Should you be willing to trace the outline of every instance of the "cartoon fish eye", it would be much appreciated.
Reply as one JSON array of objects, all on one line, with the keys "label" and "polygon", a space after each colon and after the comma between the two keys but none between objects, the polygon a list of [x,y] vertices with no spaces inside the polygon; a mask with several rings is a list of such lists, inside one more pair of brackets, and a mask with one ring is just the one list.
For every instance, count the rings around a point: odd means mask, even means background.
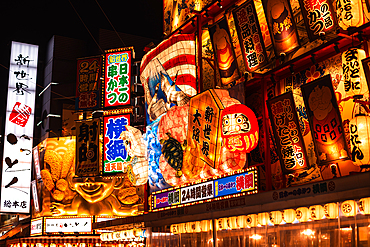
[{"label": "cartoon fish eye", "polygon": [[241,122],[242,124],[243,120],[242,116],[239,116],[236,120],[236,122],[240,124]]},{"label": "cartoon fish eye", "polygon": [[229,120],[228,119],[224,119],[223,124],[227,126],[228,124],[229,126]]}]

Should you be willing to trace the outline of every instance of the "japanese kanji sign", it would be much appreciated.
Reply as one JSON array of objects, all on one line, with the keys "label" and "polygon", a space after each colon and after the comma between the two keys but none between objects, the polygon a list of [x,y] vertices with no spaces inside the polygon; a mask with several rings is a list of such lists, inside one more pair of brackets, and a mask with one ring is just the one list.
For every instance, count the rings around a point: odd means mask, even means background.
[{"label": "japanese kanji sign", "polygon": [[77,81],[76,86],[77,84],[76,93],[76,110],[81,110],[94,109],[100,107],[100,99],[101,91],[100,93],[101,79],[101,65],[102,57],[98,57],[88,58],[84,58],[78,59],[77,64]]},{"label": "japanese kanji sign", "polygon": [[301,86],[302,94],[304,99],[306,110],[310,125],[311,133],[313,137],[318,164],[326,164],[335,162],[341,160],[349,159],[348,149],[344,135],[341,117],[332,84],[330,75],[328,75]]},{"label": "japanese kanji sign", "polygon": [[216,163],[216,154],[219,154],[221,149],[221,134],[219,128],[220,114],[224,107],[213,89],[206,91],[191,98],[190,102],[188,126],[188,133],[187,138],[188,148],[190,149],[198,150],[198,157],[197,155],[198,162],[204,162],[215,169]]},{"label": "japanese kanji sign", "polygon": [[266,65],[267,63],[267,57],[263,37],[261,32],[257,14],[253,1],[248,1],[240,6],[240,7],[233,12],[234,19],[238,34],[240,45],[243,52],[243,56],[247,70],[251,72]]},{"label": "japanese kanji sign", "polygon": [[72,233],[76,232],[85,233],[92,233],[92,219],[91,217],[81,218],[50,218],[46,217],[45,220],[45,233],[57,233],[61,232],[66,233]]},{"label": "japanese kanji sign", "polygon": [[124,172],[124,167],[125,163],[131,159],[128,154],[127,149],[128,144],[124,142],[123,137],[120,135],[126,130],[126,126],[130,124],[130,115],[118,115],[116,116],[104,116],[104,138],[103,151],[104,155],[103,166],[103,173],[107,174],[108,173]]},{"label": "japanese kanji sign", "polygon": [[33,130],[34,126],[34,108],[35,102],[36,82],[38,59],[38,46],[16,42],[12,42],[10,58],[8,91],[7,98],[5,133],[3,154],[1,188],[1,193],[0,212],[21,213],[30,213],[30,193],[32,158]]},{"label": "japanese kanji sign", "polygon": [[98,175],[99,173],[100,156],[99,153],[100,152],[99,145],[100,123],[100,119],[96,119],[87,121],[76,122],[76,163],[75,174],[78,176],[91,176]]},{"label": "japanese kanji sign", "polygon": [[272,128],[274,132],[279,157],[282,170],[285,174],[290,174],[308,167],[308,161],[302,135],[300,129],[296,110],[292,93],[288,92],[273,98],[267,101]]},{"label": "japanese kanji sign", "polygon": [[126,49],[119,49],[118,51],[106,53],[105,56],[105,86],[104,107],[117,106],[127,105],[130,104],[130,92],[131,70],[131,63],[133,50],[128,48]]},{"label": "japanese kanji sign", "polygon": [[273,43],[276,56],[280,56],[282,53],[286,53],[290,52],[294,50],[300,46],[298,34],[296,29],[296,25],[293,16],[290,4],[288,0],[262,0],[263,6],[265,13],[271,37]]},{"label": "japanese kanji sign", "polygon": [[317,38],[335,30],[336,26],[335,16],[331,1],[329,0],[299,0],[302,12],[303,17],[308,35],[311,41],[315,40]]}]

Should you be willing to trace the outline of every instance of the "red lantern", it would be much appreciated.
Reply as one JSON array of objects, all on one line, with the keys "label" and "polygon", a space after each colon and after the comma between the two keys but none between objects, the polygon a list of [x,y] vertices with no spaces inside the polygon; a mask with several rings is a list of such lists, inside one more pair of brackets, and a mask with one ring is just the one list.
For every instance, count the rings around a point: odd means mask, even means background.
[{"label": "red lantern", "polygon": [[258,145],[259,131],[257,119],[254,113],[251,109],[246,106],[242,104],[236,104],[226,108],[222,112],[221,117],[222,121],[221,123],[223,143],[230,152],[250,152]]}]

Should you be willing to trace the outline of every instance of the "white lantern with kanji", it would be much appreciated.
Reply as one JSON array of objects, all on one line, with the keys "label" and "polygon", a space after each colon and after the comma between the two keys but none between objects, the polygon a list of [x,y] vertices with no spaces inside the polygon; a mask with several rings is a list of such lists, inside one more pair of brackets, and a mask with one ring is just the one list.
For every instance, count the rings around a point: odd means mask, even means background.
[{"label": "white lantern with kanji", "polygon": [[370,148],[369,144],[370,130],[370,117],[365,115],[358,115],[350,121],[349,126],[352,160],[354,164],[359,166],[363,165],[370,164]]},{"label": "white lantern with kanji", "polygon": [[337,0],[335,1],[337,17],[339,26],[344,30],[346,30],[351,27],[358,27],[364,24],[364,16],[363,12],[362,1],[360,0]]}]

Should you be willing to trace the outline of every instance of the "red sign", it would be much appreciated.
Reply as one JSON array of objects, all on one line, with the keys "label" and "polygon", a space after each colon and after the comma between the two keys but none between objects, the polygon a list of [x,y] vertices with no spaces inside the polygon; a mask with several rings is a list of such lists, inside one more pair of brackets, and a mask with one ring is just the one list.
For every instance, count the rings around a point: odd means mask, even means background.
[{"label": "red sign", "polygon": [[274,133],[280,162],[282,169],[285,174],[290,174],[308,167],[308,161],[304,144],[302,135],[300,129],[296,110],[292,93],[289,92],[273,98],[267,101],[268,105],[271,123]]},{"label": "red sign", "polygon": [[123,51],[118,51],[110,53],[105,53],[105,86],[104,107],[128,105],[130,105],[130,92],[131,70],[132,50],[125,50]]},{"label": "red sign", "polygon": [[31,107],[28,106],[19,102],[16,102],[9,117],[9,121],[20,126],[21,127],[25,127],[25,126],[27,123],[32,111]]},{"label": "red sign", "polygon": [[264,44],[263,37],[261,32],[257,14],[255,8],[253,0],[245,3],[239,8],[233,12],[236,27],[238,31],[238,35],[240,44],[243,52],[243,56],[247,70],[251,72],[257,69],[262,67],[267,64],[267,57]]},{"label": "red sign", "polygon": [[98,108],[100,100],[100,88],[101,82],[100,84],[101,70],[101,57],[95,57],[93,58],[88,58],[78,59],[77,64],[77,77],[76,100],[76,109],[84,110]]},{"label": "red sign", "polygon": [[334,31],[336,28],[334,11],[330,0],[299,0],[301,7],[303,17],[310,40],[312,41],[321,36],[325,35],[326,33]]}]

